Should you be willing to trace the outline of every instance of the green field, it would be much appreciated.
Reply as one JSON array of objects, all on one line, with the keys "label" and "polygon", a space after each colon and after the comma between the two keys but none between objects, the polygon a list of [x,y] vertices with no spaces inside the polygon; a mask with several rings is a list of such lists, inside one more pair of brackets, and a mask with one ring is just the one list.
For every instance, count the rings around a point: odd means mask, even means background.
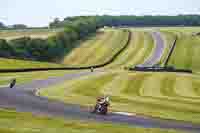
[{"label": "green field", "polygon": [[151,33],[140,31],[134,31],[133,29],[130,44],[128,46],[116,59],[114,62],[107,66],[113,68],[117,68],[122,67],[120,68],[126,67],[130,67],[139,64],[143,63],[152,53],[154,48],[153,40],[150,34]]},{"label": "green field", "polygon": [[81,46],[74,49],[74,50],[65,57],[63,63],[67,65],[68,66],[85,66],[102,64],[110,60],[118,51],[124,47],[128,39],[128,32],[123,30],[117,29],[119,30],[109,29],[103,30],[99,31],[95,37],[92,37],[85,41],[80,45]]},{"label": "green field", "polygon": [[192,69],[194,71],[200,71],[200,59],[199,61],[200,53],[200,37],[196,36],[189,35],[185,34],[182,34],[182,35],[178,40],[174,51],[172,55],[172,57],[169,63],[169,65],[173,65],[177,67],[177,68],[188,69]]},{"label": "green field", "polygon": [[178,32],[183,32],[189,34],[195,33],[193,34],[198,33],[200,32],[200,27],[164,27],[166,28],[163,27],[161,28],[157,28],[160,29],[162,31]]},{"label": "green field", "polygon": [[[195,123],[200,123],[200,118],[198,116],[200,112],[200,75],[198,74],[200,71],[200,37],[192,35],[193,33],[197,33],[200,29],[199,27],[164,27],[162,28],[131,28],[132,35],[131,40],[127,48],[110,64],[104,68],[103,72],[92,76],[87,76],[72,80],[43,89],[40,91],[40,95],[48,97],[52,99],[60,100],[69,103],[79,104],[87,106],[93,106],[96,101],[96,97],[103,95],[111,95],[111,111],[121,111],[156,117],[167,119],[173,119],[187,121]],[[120,29],[112,29],[108,28],[103,30],[98,31],[97,35],[89,38],[85,41],[81,41],[80,46],[76,48],[64,58],[63,62],[64,66],[83,66],[101,64],[108,60],[118,51],[124,46],[128,38],[128,33]],[[59,131],[80,132],[98,132],[103,127],[105,132],[123,132],[156,133],[169,132],[156,129],[144,129],[125,126],[118,126],[111,124],[103,124],[80,121],[73,122],[75,121],[54,120],[43,118],[35,119],[28,115],[28,118],[21,119],[19,123],[25,121],[30,120],[34,122],[27,129],[21,125],[17,125],[12,129],[16,132],[22,132],[23,128],[30,132],[34,132],[34,129],[38,127],[40,129],[44,132],[50,132],[50,128],[47,124],[52,125]],[[164,52],[159,62],[162,66],[165,61],[176,35],[178,35],[177,43],[168,65],[178,68],[191,69],[195,72],[193,74],[175,73],[155,73],[129,72],[118,68],[131,67],[142,63],[151,56],[154,50],[154,41],[150,33],[153,30],[159,30],[165,42],[165,47]],[[20,84],[23,83],[29,82],[36,79],[44,79],[50,77],[61,76],[65,73],[62,72],[71,73],[71,71],[57,71],[53,72],[40,72],[16,74],[0,74],[0,85],[8,84],[10,79],[14,77],[18,78]],[[12,61],[11,65],[3,59],[0,59],[0,68],[27,67],[30,65],[32,67],[37,67],[50,66],[54,67],[62,65],[47,63],[40,63],[28,62],[24,64],[24,62]],[[4,117],[2,123],[9,123],[2,126],[2,131],[12,132],[7,125],[11,125],[18,122],[17,116],[22,114],[3,112],[1,113],[8,113],[7,117]],[[15,66],[13,64],[20,64]],[[62,125],[67,125],[66,127]]]},{"label": "green field", "polygon": [[24,37],[39,38],[47,38],[47,37],[55,35],[56,33],[61,31],[64,29],[26,29],[24,30],[0,30],[0,39],[12,40],[13,39]]},{"label": "green field", "polygon": [[47,67],[51,68],[55,67],[53,68],[58,67],[64,67],[64,65],[60,64],[52,63],[44,62],[34,61],[22,60],[14,59],[0,58],[0,69],[17,69],[22,68],[20,69],[27,68],[47,68]]},{"label": "green field", "polygon": [[[108,66],[108,67],[115,68],[133,67],[133,66],[144,63],[145,61],[146,60],[153,54],[155,45],[154,46],[154,41],[151,35],[152,29],[143,29],[140,28],[136,29],[131,29],[132,33],[132,35],[130,43],[128,47],[118,56],[114,62],[109,65]],[[161,58],[158,63],[159,64],[162,66],[163,66],[166,59],[168,55],[173,43],[175,39],[175,33],[174,33],[167,31],[163,31],[162,30],[161,35],[164,40],[164,46],[165,44],[164,52]]]},{"label": "green field", "polygon": [[84,121],[72,120],[69,118],[68,120],[58,119],[49,118],[41,116],[37,116],[37,117],[31,114],[27,113],[17,113],[13,111],[1,110],[0,111],[0,132],[3,133],[65,133],[103,133],[101,132],[110,133],[126,133],[130,132],[137,133],[184,133],[180,131],[169,130],[153,129],[146,129],[134,126],[123,125],[119,124],[104,123],[100,123],[92,121]]},{"label": "green field", "polygon": [[[127,49],[117,57],[117,59],[105,68],[112,68],[112,70],[109,69],[101,74],[90,77],[84,77],[76,80],[68,81],[59,85],[53,86],[43,90],[40,94],[50,98],[60,100],[67,102],[69,101],[78,104],[89,105],[89,106],[93,105],[97,96],[107,94],[111,95],[112,103],[112,110],[124,111],[164,118],[182,120],[200,123],[200,118],[194,117],[200,113],[200,109],[197,104],[200,104],[200,76],[197,74],[165,73],[143,73],[127,72],[123,70],[115,69],[117,68],[126,66],[130,66],[142,63],[147,58],[151,55],[154,47],[152,38],[147,30],[138,29],[136,30],[132,29],[132,39]],[[192,36],[191,33],[183,34],[186,29],[180,30],[169,28],[167,32],[165,28],[161,29],[161,33],[165,41],[165,49],[162,57],[160,61],[161,66],[164,63],[175,38],[175,35],[180,32],[181,37],[179,37],[176,48],[168,65],[172,65],[178,68],[189,68],[195,71],[199,71],[200,66],[198,66],[199,62],[198,58],[199,56],[200,45],[198,45],[199,37]],[[188,31],[190,31],[189,27]],[[183,49],[185,49],[185,53]]]},{"label": "green field", "polygon": [[[96,36],[89,37],[86,41],[80,41],[80,47],[76,48],[64,58],[62,64],[47,63],[32,61],[27,61],[11,59],[0,58],[0,69],[30,68],[54,67],[73,66],[77,67],[80,66],[84,66],[101,64],[106,62],[113,57],[113,55],[117,53],[126,43],[128,38],[128,32],[121,30],[113,29],[107,28],[109,29],[102,29],[98,32]],[[127,48],[118,56],[116,60],[106,67],[116,68],[119,67],[123,68],[124,67],[130,67],[139,64],[143,63],[153,52],[154,48],[154,42],[152,37],[149,32],[140,30],[132,30],[131,40]],[[166,43],[165,41],[166,47],[165,52],[160,62],[164,61],[174,38],[170,33],[163,32],[163,37],[166,38]],[[83,53],[84,50],[84,55]]]}]

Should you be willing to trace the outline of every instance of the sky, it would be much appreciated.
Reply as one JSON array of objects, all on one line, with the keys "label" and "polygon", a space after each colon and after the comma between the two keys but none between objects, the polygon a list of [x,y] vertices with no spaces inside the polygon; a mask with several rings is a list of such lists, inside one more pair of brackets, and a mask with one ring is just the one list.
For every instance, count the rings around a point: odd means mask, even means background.
[{"label": "sky", "polygon": [[62,19],[68,16],[93,15],[102,15],[106,14],[111,15],[167,15],[190,14],[200,14],[200,0],[1,0],[0,9],[0,21],[7,25],[17,24],[21,24],[21,23],[25,24],[29,26],[47,26],[50,21],[57,17]]}]

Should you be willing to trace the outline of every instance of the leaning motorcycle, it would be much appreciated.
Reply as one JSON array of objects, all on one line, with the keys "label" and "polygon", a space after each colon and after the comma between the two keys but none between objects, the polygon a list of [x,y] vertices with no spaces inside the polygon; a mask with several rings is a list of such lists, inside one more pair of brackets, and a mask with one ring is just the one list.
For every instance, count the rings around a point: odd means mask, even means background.
[{"label": "leaning motorcycle", "polygon": [[105,102],[101,104],[99,103],[96,104],[93,111],[91,112],[94,113],[104,115],[106,115],[108,111],[108,109],[109,103],[107,102]]}]

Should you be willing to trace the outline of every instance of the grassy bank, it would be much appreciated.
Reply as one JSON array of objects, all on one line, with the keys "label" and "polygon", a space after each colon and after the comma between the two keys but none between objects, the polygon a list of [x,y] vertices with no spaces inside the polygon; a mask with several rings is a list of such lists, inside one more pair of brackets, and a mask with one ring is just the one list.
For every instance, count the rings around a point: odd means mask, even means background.
[{"label": "grassy bank", "polygon": [[119,30],[110,29],[106,29],[108,30],[101,30],[97,35],[97,36],[90,38],[86,41],[81,44],[80,47],[75,48],[74,50],[65,57],[63,62],[68,66],[86,66],[93,65],[102,64],[109,60],[110,59],[126,44],[128,37],[128,33],[129,32],[118,29]]},{"label": "grassy bank", "polygon": [[200,59],[199,61],[200,53],[200,38],[197,36],[188,35],[186,34],[182,34],[179,38],[178,40],[175,48],[171,58],[169,62],[169,65],[173,65],[177,67],[177,68],[188,69],[192,69],[194,71],[200,71]]},{"label": "grassy bank", "polygon": [[13,111],[1,110],[0,111],[0,118],[1,116],[0,123],[0,132],[3,133],[59,133],[67,133],[91,133],[89,132],[96,133],[100,133],[104,132],[109,133],[130,133],[128,132],[140,133],[183,133],[180,131],[170,130],[152,129],[148,128],[148,129],[132,126],[123,125],[119,124],[104,123],[100,123],[91,121],[86,121],[82,120],[82,121],[68,119],[68,120],[48,118],[43,116],[39,116],[35,117],[34,115],[27,113],[17,113]]},{"label": "grassy bank", "polygon": [[134,66],[138,64],[141,64],[152,54],[154,46],[152,37],[151,37],[150,33],[146,32],[138,31],[132,31],[132,35],[130,43],[126,49],[117,57],[115,61],[108,66],[109,67],[113,68],[117,68],[121,67],[121,68],[125,67],[129,67]]}]

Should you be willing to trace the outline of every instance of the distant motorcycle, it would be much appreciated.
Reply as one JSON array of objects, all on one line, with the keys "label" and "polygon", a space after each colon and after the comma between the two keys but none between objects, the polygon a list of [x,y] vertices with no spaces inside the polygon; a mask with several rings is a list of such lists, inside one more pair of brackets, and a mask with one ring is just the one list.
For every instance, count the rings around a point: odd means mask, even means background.
[{"label": "distant motorcycle", "polygon": [[97,102],[92,112],[93,113],[104,115],[106,115],[108,111],[108,106],[110,105],[109,101],[109,97],[104,97],[102,98],[103,97],[99,98],[98,97]]},{"label": "distant motorcycle", "polygon": [[16,83],[16,79],[12,79],[11,83],[10,83],[9,87],[12,88],[14,87]]}]

